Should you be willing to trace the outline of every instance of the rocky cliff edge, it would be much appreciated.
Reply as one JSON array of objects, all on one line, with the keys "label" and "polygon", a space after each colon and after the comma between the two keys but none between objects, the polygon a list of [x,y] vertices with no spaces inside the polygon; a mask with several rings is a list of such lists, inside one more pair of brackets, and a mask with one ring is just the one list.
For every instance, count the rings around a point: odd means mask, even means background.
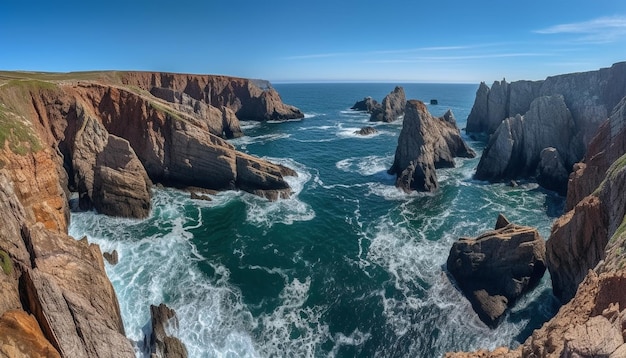
[{"label": "rocky cliff edge", "polygon": [[[0,78],[0,222],[0,356],[57,357],[135,357],[135,351],[125,335],[117,298],[104,269],[103,256],[98,246],[69,236],[67,232],[69,220],[69,189],[79,191],[81,207],[119,216],[144,217],[150,212],[150,188],[153,182],[179,186],[196,186],[214,189],[240,189],[272,198],[289,195],[290,189],[282,176],[296,174],[292,170],[237,151],[222,138],[238,131],[237,112],[258,119],[283,119],[300,111],[280,103],[275,90],[260,88],[252,81],[222,77],[110,72],[63,74],[1,72]],[[202,90],[223,101],[219,108],[196,95],[194,84]],[[162,98],[167,90],[174,97],[173,102]]]}]

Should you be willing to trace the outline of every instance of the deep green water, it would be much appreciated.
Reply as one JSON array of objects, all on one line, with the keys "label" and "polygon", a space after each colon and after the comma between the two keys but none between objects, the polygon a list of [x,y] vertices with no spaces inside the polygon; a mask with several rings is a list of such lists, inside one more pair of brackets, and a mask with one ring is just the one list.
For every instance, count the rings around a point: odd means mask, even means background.
[{"label": "deep green water", "polygon": [[[284,84],[275,86],[286,103],[296,105],[308,115],[301,121],[278,123],[243,123],[246,136],[232,141],[240,150],[292,167],[300,176],[289,179],[296,193],[291,199],[270,202],[245,193],[227,192],[214,196],[211,202],[191,200],[187,194],[169,189],[155,189],[152,217],[141,221],[109,218],[92,212],[72,214],[71,234],[78,238],[86,235],[106,251],[116,249],[120,255],[120,263],[106,268],[119,297],[127,336],[141,342],[149,317],[149,304],[165,303],[176,310],[181,321],[178,333],[194,357],[301,357],[324,356],[437,357],[446,351],[515,346],[555,312],[547,275],[539,287],[521,300],[496,330],[490,330],[480,322],[471,307],[446,276],[445,263],[451,245],[458,237],[475,235],[492,227],[499,212],[505,213],[514,222],[538,227],[542,236],[547,237],[554,216],[559,214],[561,199],[529,183],[513,188],[501,184],[491,185],[470,179],[479,159],[457,159],[457,168],[438,171],[441,188],[433,194],[405,194],[397,190],[386,170],[391,166],[401,123],[375,124],[380,134],[370,137],[358,137],[352,132],[368,124],[368,116],[348,109],[355,101],[369,95],[380,101],[395,84]],[[477,89],[476,85],[404,84],[407,97],[427,101],[436,97],[440,105],[428,107],[433,114],[441,115],[450,107],[463,128]],[[466,139],[479,154],[483,144]]]}]

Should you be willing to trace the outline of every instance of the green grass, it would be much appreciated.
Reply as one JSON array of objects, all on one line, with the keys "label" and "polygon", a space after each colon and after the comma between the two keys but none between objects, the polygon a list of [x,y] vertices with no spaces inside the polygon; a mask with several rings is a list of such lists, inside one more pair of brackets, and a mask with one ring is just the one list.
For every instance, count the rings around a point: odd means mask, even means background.
[{"label": "green grass", "polygon": [[160,112],[162,112],[174,119],[179,121],[188,122],[188,121],[183,118],[180,114],[176,112],[172,109],[167,107],[167,106],[154,102],[149,102],[149,106]]},{"label": "green grass", "polygon": [[0,265],[2,268],[3,272],[7,275],[11,275],[13,271],[13,264],[7,252],[0,250]]},{"label": "green grass", "polygon": [[44,89],[51,90],[56,88],[57,86],[55,83],[47,81],[31,79],[13,79],[8,81],[6,85],[9,87],[17,87],[30,90],[40,89]]},{"label": "green grass", "polygon": [[0,148],[4,148],[8,140],[10,150],[15,153],[21,155],[25,155],[30,152],[36,152],[42,149],[41,144],[37,136],[30,127],[21,121],[19,119],[16,115],[6,110],[6,108],[0,104]]}]

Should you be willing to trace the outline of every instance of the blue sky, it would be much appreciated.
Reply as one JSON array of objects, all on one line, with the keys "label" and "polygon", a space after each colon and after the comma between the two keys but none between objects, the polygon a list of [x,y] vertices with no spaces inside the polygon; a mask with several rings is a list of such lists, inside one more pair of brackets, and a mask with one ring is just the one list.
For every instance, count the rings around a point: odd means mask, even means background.
[{"label": "blue sky", "polygon": [[626,0],[456,1],[444,0],[432,1],[401,0],[379,1],[327,0],[309,1],[287,0],[243,1],[201,0],[151,1],[49,1],[3,0],[0,4],[0,70],[72,71],[114,69],[223,74],[244,77],[268,79],[275,82],[296,81],[470,82],[527,79],[541,79],[554,74],[592,70],[626,60]]}]

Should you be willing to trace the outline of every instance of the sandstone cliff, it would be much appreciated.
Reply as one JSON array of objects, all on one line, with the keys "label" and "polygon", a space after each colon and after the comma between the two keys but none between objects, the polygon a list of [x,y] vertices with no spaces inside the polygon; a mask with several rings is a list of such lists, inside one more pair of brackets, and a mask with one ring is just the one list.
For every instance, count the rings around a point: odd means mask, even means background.
[{"label": "sandstone cliff", "polygon": [[[612,67],[589,72],[568,74],[550,77],[542,81],[520,81],[508,83],[504,80],[495,82],[490,89],[482,82],[477,91],[476,98],[465,129],[469,132],[486,132],[498,138],[491,138],[489,148],[495,146],[494,153],[503,148],[505,155],[492,155],[481,161],[481,165],[477,173],[477,178],[494,181],[519,177],[543,176],[539,183],[564,194],[567,188],[565,172],[569,173],[573,170],[572,165],[582,159],[588,145],[602,123],[613,109],[626,94],[626,62],[615,63]],[[558,141],[567,135],[569,139],[567,147],[545,143],[537,136],[521,138],[519,134],[523,132],[543,133],[544,138],[553,138]],[[549,147],[556,149],[556,153],[552,150],[550,162],[539,168],[544,168],[543,173],[535,172],[541,151]],[[562,103],[554,103],[554,108],[537,106],[537,102],[543,99],[562,97]],[[526,152],[509,155],[515,146]],[[551,176],[547,174],[556,170],[561,174]],[[534,150],[526,149],[527,143],[532,146]],[[537,144],[547,145],[538,149]],[[566,122],[561,121],[565,117],[569,117]],[[532,158],[530,167],[528,158]],[[517,164],[523,164],[521,170]],[[522,155],[524,163],[520,163]]]},{"label": "sandstone cliff", "polygon": [[[258,82],[224,77],[112,72],[68,74],[0,73],[0,217],[0,356],[61,357],[135,357],[134,349],[126,338],[116,295],[104,269],[103,255],[97,245],[89,244],[86,239],[77,240],[67,235],[69,216],[69,189],[79,191],[81,206],[114,215],[140,217],[149,215],[151,182],[216,189],[239,189],[272,198],[289,195],[290,189],[282,176],[296,174],[292,170],[237,151],[219,136],[235,136],[238,131],[237,112],[259,119],[282,119],[299,111],[282,103],[274,90],[257,86]],[[152,94],[155,87],[164,93],[170,90],[174,100],[168,101]],[[141,87],[146,76],[159,78],[148,90]],[[206,98],[195,97],[194,84],[199,84]],[[205,100],[214,95],[219,104],[214,106]]]},{"label": "sandstone cliff", "polygon": [[476,155],[462,139],[452,112],[448,111],[444,116],[437,118],[431,115],[422,101],[410,100],[406,105],[403,126],[399,137],[393,165],[388,172],[397,175],[396,186],[407,192],[414,190],[423,191],[434,191],[438,186],[436,168],[455,167],[454,157],[465,157],[470,158]]}]

